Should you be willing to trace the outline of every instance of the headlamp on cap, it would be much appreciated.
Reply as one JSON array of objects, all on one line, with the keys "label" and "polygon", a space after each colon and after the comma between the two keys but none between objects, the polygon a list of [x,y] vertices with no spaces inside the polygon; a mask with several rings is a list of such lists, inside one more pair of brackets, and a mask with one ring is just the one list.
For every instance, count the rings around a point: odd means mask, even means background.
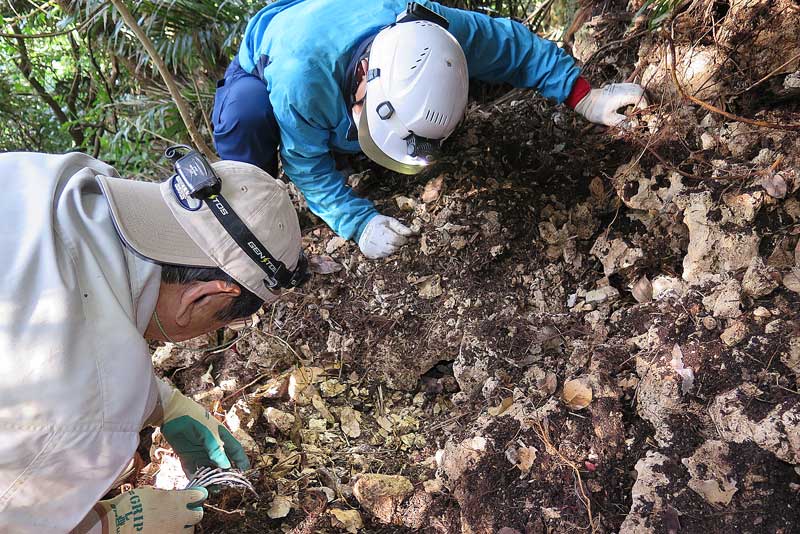
[{"label": "headlamp on cap", "polygon": [[273,256],[270,252],[249,229],[236,213],[221,193],[222,185],[221,180],[203,155],[186,145],[176,145],[165,149],[165,156],[174,163],[175,174],[174,178],[189,196],[204,202],[225,230],[233,239],[242,251],[265,272],[264,285],[272,290],[287,289],[300,286],[310,278],[307,259],[301,249],[295,269],[290,271],[284,263]]}]

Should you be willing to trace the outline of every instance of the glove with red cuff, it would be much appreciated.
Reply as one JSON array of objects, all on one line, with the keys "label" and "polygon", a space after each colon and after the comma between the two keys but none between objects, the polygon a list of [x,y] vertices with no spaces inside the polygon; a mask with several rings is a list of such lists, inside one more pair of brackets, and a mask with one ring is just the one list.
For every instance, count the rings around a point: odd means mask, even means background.
[{"label": "glove with red cuff", "polygon": [[627,119],[625,115],[618,113],[618,109],[630,105],[635,105],[640,108],[647,107],[647,101],[644,95],[644,90],[640,85],[631,83],[623,83],[607,85],[600,89],[592,89],[588,82],[583,78],[579,76],[570,95],[565,103],[591,122],[608,126],[623,126]]}]

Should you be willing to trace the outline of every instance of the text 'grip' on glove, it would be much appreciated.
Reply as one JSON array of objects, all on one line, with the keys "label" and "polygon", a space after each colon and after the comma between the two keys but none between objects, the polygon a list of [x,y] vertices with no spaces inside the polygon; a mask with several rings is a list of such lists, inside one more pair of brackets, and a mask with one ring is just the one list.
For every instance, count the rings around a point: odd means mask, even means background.
[{"label": "text 'grip' on glove", "polygon": [[413,231],[398,220],[394,218],[381,215],[377,215],[368,222],[359,239],[358,244],[360,249],[365,256],[370,259],[376,259],[386,257],[394,253],[407,242],[408,237],[414,235]]},{"label": "text 'grip' on glove", "polygon": [[241,470],[249,469],[249,461],[242,446],[226,427],[209,413],[203,406],[171,387],[171,391],[161,396],[164,415],[160,430],[180,459],[184,471],[189,479],[201,466],[211,466],[226,469],[231,468],[233,464]]},{"label": "text 'grip' on glove", "polygon": [[609,84],[600,89],[592,89],[575,107],[575,111],[583,116],[592,123],[601,124],[608,126],[621,126],[627,119],[625,115],[618,113],[618,109],[630,105],[635,105],[640,108],[647,107],[647,101],[644,95],[644,90],[640,85],[632,83]]},{"label": "text 'grip' on glove", "polygon": [[204,487],[194,487],[183,490],[162,490],[149,487],[141,487],[123,493],[111,499],[98,502],[82,522],[70,534],[159,534],[190,533],[194,531],[194,526],[203,519],[202,503],[208,498],[208,493]]}]

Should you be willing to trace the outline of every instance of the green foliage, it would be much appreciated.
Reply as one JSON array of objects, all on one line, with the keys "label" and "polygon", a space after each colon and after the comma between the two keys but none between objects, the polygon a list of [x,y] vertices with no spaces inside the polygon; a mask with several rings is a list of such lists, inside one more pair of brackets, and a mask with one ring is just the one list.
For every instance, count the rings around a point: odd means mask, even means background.
[{"label": "green foliage", "polygon": [[637,12],[634,17],[635,19],[643,15],[647,17],[647,22],[649,30],[654,30],[660,27],[667,19],[671,17],[677,7],[682,4],[685,0],[647,0]]}]

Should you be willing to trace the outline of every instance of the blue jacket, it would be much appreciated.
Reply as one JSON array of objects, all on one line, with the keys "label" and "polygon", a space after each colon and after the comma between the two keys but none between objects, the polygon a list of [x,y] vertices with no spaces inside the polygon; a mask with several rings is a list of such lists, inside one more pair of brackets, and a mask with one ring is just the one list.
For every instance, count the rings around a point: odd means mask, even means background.
[{"label": "blue jacket", "polygon": [[[311,210],[320,217],[341,237],[357,240],[367,223],[377,212],[369,200],[356,196],[336,169],[332,151],[354,153],[360,152],[358,141],[348,139],[347,133],[350,126],[345,82],[351,57],[359,43],[385,26],[391,24],[407,5],[406,0],[278,0],[259,11],[248,23],[238,57],[243,70],[260,76],[267,85],[269,96],[281,134],[281,155],[284,171],[303,193]],[[545,96],[561,102],[567,98],[580,72],[572,58],[554,44],[533,34],[523,25],[508,19],[491,18],[482,14],[445,7],[427,0],[419,0],[422,4],[445,17],[449,22],[449,30],[462,46],[467,60],[470,77],[491,82],[507,82],[516,87],[536,88]]]}]

